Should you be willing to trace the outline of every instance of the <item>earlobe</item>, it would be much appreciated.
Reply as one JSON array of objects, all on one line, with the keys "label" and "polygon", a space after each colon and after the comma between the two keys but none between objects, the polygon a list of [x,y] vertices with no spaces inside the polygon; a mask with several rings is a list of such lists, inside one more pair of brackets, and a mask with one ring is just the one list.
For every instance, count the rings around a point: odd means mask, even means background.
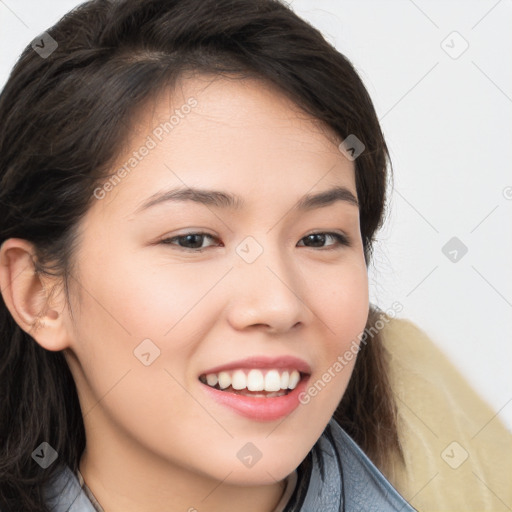
[{"label": "earlobe", "polygon": [[24,239],[10,238],[3,243],[0,249],[0,286],[3,299],[6,305],[17,324],[45,349],[52,351],[59,351],[68,347],[68,339],[63,316],[58,311],[64,309],[59,305],[49,304],[49,281],[38,273],[34,264],[35,254],[33,245]]}]

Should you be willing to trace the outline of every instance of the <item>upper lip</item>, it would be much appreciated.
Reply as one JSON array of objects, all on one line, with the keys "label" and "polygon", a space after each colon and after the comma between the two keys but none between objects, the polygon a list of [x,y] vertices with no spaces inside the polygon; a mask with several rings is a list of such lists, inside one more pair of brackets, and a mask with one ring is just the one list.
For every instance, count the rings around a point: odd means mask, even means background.
[{"label": "upper lip", "polygon": [[201,375],[214,374],[218,373],[222,371],[227,371],[242,368],[252,368],[256,369],[273,368],[277,369],[282,368],[286,368],[297,369],[300,373],[311,374],[311,368],[309,364],[303,360],[294,356],[285,355],[277,357],[254,356],[213,367],[201,373]]}]

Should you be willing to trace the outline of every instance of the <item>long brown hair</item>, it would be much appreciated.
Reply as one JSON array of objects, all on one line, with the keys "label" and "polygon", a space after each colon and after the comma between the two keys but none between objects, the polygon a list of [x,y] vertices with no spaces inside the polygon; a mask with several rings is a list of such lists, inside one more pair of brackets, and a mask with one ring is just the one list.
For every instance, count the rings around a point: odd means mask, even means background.
[{"label": "long brown hair", "polygon": [[[357,194],[360,204],[360,224],[366,262],[370,262],[374,235],[382,222],[385,205],[389,155],[370,96],[349,60],[328,43],[318,31],[278,0],[92,0],[71,11],[46,33],[45,55],[30,45],[23,51],[0,96],[0,243],[13,236],[31,241],[37,250],[37,271],[63,277],[66,291],[76,244],[76,225],[93,201],[93,190],[103,180],[128,137],[130,124],[140,106],[166,87],[172,87],[186,71],[216,75],[256,76],[278,87],[303,110],[333,130],[342,140],[353,134],[366,146],[355,161]],[[59,470],[56,463],[43,471],[31,458],[32,451],[45,440],[57,451],[60,460],[76,471],[85,445],[85,433],[76,387],[62,353],[46,351],[17,325],[1,299],[0,312],[0,509],[47,512],[41,487]],[[387,455],[400,452],[395,417],[395,408],[387,377],[385,351],[378,333],[360,350],[349,385],[334,417],[377,464],[382,465]],[[375,322],[375,309],[370,310],[367,329]]]}]

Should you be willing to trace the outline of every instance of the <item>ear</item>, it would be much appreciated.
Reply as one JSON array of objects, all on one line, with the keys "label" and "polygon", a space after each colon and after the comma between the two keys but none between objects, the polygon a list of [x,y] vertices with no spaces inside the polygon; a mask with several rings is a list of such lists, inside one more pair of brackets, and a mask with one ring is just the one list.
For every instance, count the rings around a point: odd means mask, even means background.
[{"label": "ear", "polygon": [[17,324],[44,348],[50,351],[60,351],[69,347],[69,339],[63,314],[65,307],[63,294],[59,294],[60,300],[54,300],[50,303],[52,287],[57,287],[59,283],[51,280],[37,272],[34,263],[36,259],[34,247],[30,242],[22,239],[10,238],[1,245],[0,252],[0,287],[4,302]]}]

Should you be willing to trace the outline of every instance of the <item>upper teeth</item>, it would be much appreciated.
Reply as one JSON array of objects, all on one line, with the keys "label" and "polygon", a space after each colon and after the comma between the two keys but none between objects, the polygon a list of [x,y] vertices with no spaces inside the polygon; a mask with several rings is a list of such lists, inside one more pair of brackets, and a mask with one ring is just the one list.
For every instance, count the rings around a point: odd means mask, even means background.
[{"label": "upper teeth", "polygon": [[232,372],[222,371],[217,374],[212,373],[206,375],[206,383],[212,387],[218,384],[221,389],[225,389],[231,386],[236,390],[241,390],[246,388],[250,391],[266,391],[270,392],[295,388],[300,380],[300,374],[297,370],[285,371],[274,369],[268,370],[265,374],[262,370],[256,369],[252,369],[247,373],[243,370],[239,369]]}]

